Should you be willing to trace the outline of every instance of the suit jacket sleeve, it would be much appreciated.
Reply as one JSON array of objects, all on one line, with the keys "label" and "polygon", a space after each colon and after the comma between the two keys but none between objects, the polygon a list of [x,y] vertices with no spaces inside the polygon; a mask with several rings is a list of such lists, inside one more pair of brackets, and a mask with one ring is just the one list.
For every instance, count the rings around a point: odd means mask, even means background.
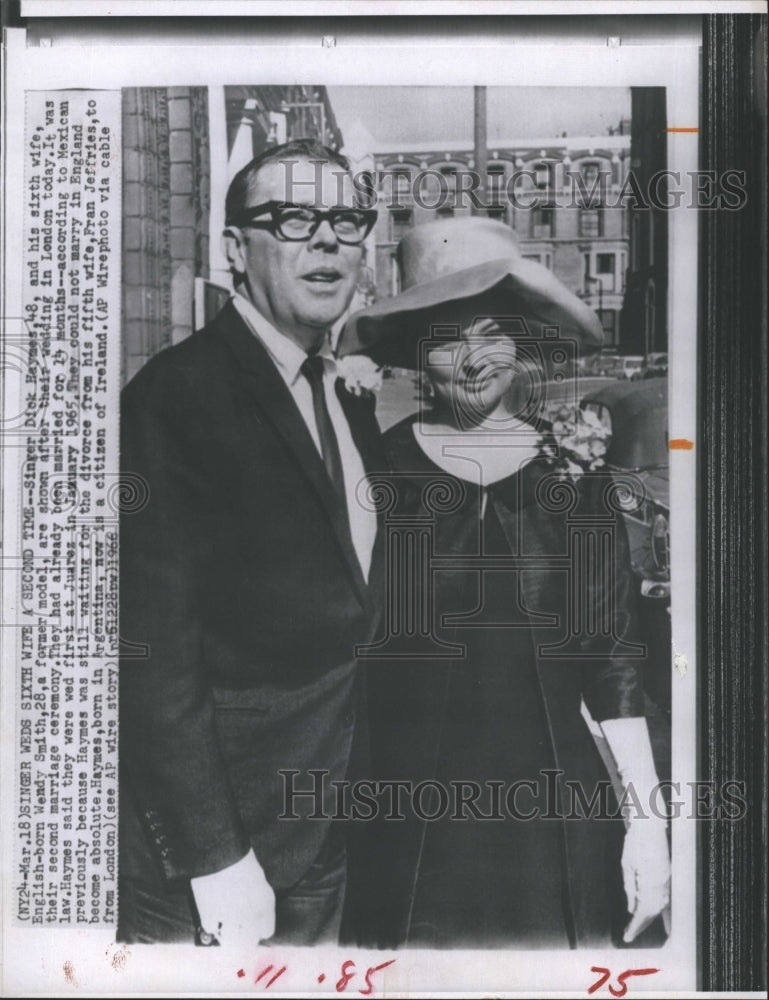
[{"label": "suit jacket sleeve", "polygon": [[583,698],[593,718],[598,722],[612,718],[636,717],[645,715],[643,680],[645,665],[645,649],[639,640],[634,576],[632,572],[628,537],[623,516],[616,507],[612,489],[605,476],[588,474],[583,477],[580,493],[583,512],[590,511],[597,513],[605,524],[607,512],[613,514],[612,544],[592,552],[585,546],[584,611],[594,615],[594,621],[601,625],[594,634],[583,638],[583,651],[590,655],[583,665]]},{"label": "suit jacket sleeve", "polygon": [[182,369],[159,362],[150,364],[124,391],[121,413],[121,465],[124,475],[140,476],[148,496],[141,509],[121,516],[120,563],[121,637],[124,653],[120,669],[121,762],[139,812],[148,828],[166,878],[187,878],[215,872],[242,858],[249,845],[237,811],[218,742],[211,686],[203,660],[201,590],[207,563],[211,491],[216,487],[200,459],[200,443],[195,424],[200,407]]}]

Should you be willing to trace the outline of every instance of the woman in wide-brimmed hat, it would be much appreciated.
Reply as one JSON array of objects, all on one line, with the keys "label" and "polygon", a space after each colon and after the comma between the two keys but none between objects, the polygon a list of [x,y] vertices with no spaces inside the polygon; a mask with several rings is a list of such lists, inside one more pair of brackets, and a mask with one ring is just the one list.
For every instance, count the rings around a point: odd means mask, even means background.
[{"label": "woman in wide-brimmed hat", "polygon": [[[666,826],[647,807],[656,776],[643,710],[643,649],[636,634],[627,538],[610,480],[602,469],[604,429],[564,410],[543,432],[541,389],[555,370],[566,372],[575,352],[597,349],[602,339],[599,320],[546,269],[521,256],[510,229],[488,219],[437,222],[412,229],[398,247],[403,293],[352,316],[341,338],[340,352],[366,352],[378,361],[421,369],[431,385],[431,407],[393,427],[385,437],[391,469],[386,479],[387,597],[384,632],[368,666],[372,779],[409,782],[402,819],[383,801],[380,822],[368,826],[368,892],[353,891],[350,904],[359,942],[384,946],[569,947],[635,938],[664,908],[669,894]],[[611,747],[622,782],[632,783],[648,818],[632,817],[625,836],[609,780],[581,710],[583,700]],[[620,855],[631,922],[625,928]]]}]

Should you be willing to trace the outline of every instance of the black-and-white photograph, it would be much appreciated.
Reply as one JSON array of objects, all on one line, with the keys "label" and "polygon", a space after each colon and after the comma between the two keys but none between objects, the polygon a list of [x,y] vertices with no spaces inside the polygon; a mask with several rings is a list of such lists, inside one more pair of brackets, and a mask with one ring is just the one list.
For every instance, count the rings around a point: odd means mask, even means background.
[{"label": "black-and-white photograph", "polygon": [[663,88],[244,86],[123,91],[123,368],[121,467],[146,497],[121,520],[121,638],[131,646],[121,662],[121,837],[118,939],[129,942],[261,940],[306,945],[341,940],[381,947],[570,948],[597,944],[664,943],[671,868],[661,781],[670,779],[670,668],[667,350],[666,102]]}]

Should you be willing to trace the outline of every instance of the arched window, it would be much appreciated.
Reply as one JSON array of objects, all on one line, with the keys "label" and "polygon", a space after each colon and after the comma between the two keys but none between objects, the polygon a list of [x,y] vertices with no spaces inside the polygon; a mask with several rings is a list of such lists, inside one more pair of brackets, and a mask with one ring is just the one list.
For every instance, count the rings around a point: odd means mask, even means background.
[{"label": "arched window", "polygon": [[580,166],[580,171],[587,186],[591,186],[596,183],[600,172],[600,164],[596,161],[585,161]]},{"label": "arched window", "polygon": [[505,186],[504,165],[499,163],[488,165],[488,200],[490,205],[499,206],[503,205],[503,199]]},{"label": "arched window", "polygon": [[457,189],[457,178],[458,170],[457,166],[451,165],[447,165],[440,168],[440,174],[444,177],[450,196],[454,196]]},{"label": "arched window", "polygon": [[611,166],[593,159],[579,162],[578,174],[572,174],[574,190],[578,195],[578,202],[581,208],[594,210],[598,209],[605,203],[608,184],[611,180]]},{"label": "arched window", "polygon": [[393,207],[398,208],[402,208],[408,206],[411,202],[413,193],[412,188],[412,176],[410,167],[400,165],[393,168],[391,184],[392,188],[391,199]]},{"label": "arched window", "polygon": [[546,205],[553,199],[555,183],[555,168],[554,164],[547,161],[541,161],[534,164],[533,168],[534,182],[535,187],[540,196],[540,203]]},{"label": "arched window", "polygon": [[409,169],[401,166],[394,171],[393,180],[395,191],[400,194],[409,194],[411,185],[411,173]]}]

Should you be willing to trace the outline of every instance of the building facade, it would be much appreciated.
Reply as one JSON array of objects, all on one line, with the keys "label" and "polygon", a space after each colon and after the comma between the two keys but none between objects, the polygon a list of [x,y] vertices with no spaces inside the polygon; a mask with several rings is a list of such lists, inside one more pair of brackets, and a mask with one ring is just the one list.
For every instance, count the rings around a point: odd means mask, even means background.
[{"label": "building facade", "polygon": [[630,162],[629,122],[622,122],[611,136],[531,139],[489,143],[485,190],[481,190],[470,145],[375,150],[375,179],[379,216],[375,229],[377,298],[398,293],[395,247],[411,227],[439,218],[484,214],[513,228],[525,256],[541,262],[600,315],[607,347],[617,349],[622,342],[621,317],[629,249],[628,215],[620,199]]},{"label": "building facade", "polygon": [[159,350],[186,338],[216,311],[229,294],[230,275],[218,243],[224,223],[224,200],[229,181],[240,168],[269,145],[300,136],[312,137],[337,150],[344,144],[325,87],[301,86],[126,88],[123,92],[123,330],[122,375],[125,383]]}]

